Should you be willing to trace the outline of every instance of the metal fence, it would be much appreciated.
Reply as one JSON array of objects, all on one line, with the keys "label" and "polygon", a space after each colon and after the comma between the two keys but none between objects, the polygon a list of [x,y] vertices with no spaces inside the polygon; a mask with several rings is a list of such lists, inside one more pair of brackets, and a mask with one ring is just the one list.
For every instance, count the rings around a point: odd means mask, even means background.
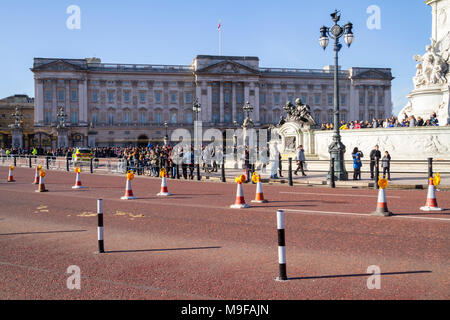
[{"label": "metal fence", "polygon": [[[145,166],[140,165],[138,161],[127,161],[126,159],[112,158],[96,158],[89,161],[82,161],[74,162],[71,158],[47,156],[40,156],[2,155],[0,158],[0,165],[5,166],[13,165],[19,167],[25,167],[34,168],[39,165],[48,170],[73,171],[76,166],[80,167],[86,172],[105,174],[123,174],[132,169],[137,175],[159,176],[159,167]],[[193,166],[185,166],[179,165],[174,168],[166,168],[170,177],[179,179],[186,175],[189,179],[202,180],[202,176],[206,179],[213,177],[220,177],[222,182],[226,181],[225,176],[236,174],[236,171],[247,171],[250,175],[254,171],[260,171],[262,164],[257,163],[247,169],[243,162],[227,162],[225,167],[218,165],[213,172],[211,166],[203,166],[203,164],[197,164]],[[442,174],[450,174],[450,160],[434,159],[430,159],[424,160],[390,160],[390,174],[421,174],[426,175],[435,172]],[[330,169],[330,160],[307,160],[305,171],[309,172],[324,173],[328,173]],[[291,159],[289,160],[282,160],[279,164],[277,161],[267,164],[267,170],[269,173],[272,165],[281,165],[282,172],[287,174],[291,186],[292,184],[292,173],[296,168],[297,160]],[[370,160],[362,160],[363,164],[361,173],[370,173]],[[353,172],[353,160],[345,160],[346,169],[350,176]],[[378,162],[378,172],[382,175],[381,161]]]}]

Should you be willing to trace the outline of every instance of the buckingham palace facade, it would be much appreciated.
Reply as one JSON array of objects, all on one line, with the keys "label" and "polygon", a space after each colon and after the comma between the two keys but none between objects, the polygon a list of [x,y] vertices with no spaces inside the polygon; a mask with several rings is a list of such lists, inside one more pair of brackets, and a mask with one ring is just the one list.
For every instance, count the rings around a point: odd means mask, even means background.
[{"label": "buckingham palace facade", "polygon": [[[195,117],[192,106],[196,97],[201,105],[200,119],[204,128],[212,127],[224,130],[242,124],[244,119],[243,106],[247,101],[254,107],[251,117],[258,128],[278,123],[286,102],[300,98],[311,107],[311,112],[317,123],[333,122],[333,68],[315,69],[265,68],[259,66],[259,57],[198,55],[190,65],[103,64],[99,58],[72,59],[35,58],[33,68],[35,83],[35,108],[34,112],[35,135],[47,144],[42,147],[56,147],[58,115],[60,107],[65,111],[70,146],[117,146],[143,144],[160,141],[174,129],[185,128],[192,131]],[[339,70],[341,120],[369,120],[390,117],[392,112],[391,91],[392,72],[390,68],[351,68],[347,70]]]}]

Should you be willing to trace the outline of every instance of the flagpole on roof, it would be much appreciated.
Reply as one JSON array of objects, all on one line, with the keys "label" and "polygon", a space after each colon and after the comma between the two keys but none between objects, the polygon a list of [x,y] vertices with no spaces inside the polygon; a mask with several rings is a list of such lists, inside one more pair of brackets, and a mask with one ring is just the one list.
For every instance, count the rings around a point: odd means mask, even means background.
[{"label": "flagpole on roof", "polygon": [[221,20],[219,20],[218,28],[219,38],[219,54],[221,57],[222,53],[222,25]]}]

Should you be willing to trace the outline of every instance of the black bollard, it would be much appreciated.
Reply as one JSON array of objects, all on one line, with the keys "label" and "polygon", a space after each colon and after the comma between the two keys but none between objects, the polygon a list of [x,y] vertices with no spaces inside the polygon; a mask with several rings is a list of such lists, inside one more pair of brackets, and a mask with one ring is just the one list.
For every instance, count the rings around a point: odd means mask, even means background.
[{"label": "black bollard", "polygon": [[200,169],[200,165],[198,162],[196,165],[197,176],[197,180],[200,181],[201,179]]},{"label": "black bollard", "polygon": [[379,189],[378,180],[379,182],[379,160],[377,157],[376,161],[375,174],[374,181],[376,190],[377,189]]},{"label": "black bollard", "polygon": [[70,171],[69,165],[70,167],[69,162],[69,158],[66,158],[66,171]]},{"label": "black bollard", "polygon": [[18,166],[16,164],[17,162],[17,161],[16,157],[17,159],[16,155],[13,155],[13,156],[14,167]]},{"label": "black bollard", "polygon": [[180,177],[180,170],[179,172],[180,167],[179,164],[176,164],[176,176],[179,181]]},{"label": "black bollard", "polygon": [[92,175],[93,171],[93,160],[91,157],[90,162],[90,172]]},{"label": "black bollard", "polygon": [[330,187],[332,188],[336,188],[335,181],[335,158],[331,158],[331,162],[330,175]]},{"label": "black bollard", "polygon": [[433,158],[428,158],[428,177],[431,178],[433,177]]},{"label": "black bollard", "polygon": [[224,158],[221,166],[221,182],[226,182],[225,171],[225,160]]},{"label": "black bollard", "polygon": [[289,186],[293,186],[292,168],[292,158],[288,158],[288,176]]},{"label": "black bollard", "polygon": [[49,158],[50,157],[46,156],[46,169],[49,170]]},{"label": "black bollard", "polygon": [[28,159],[29,161],[29,168],[33,168],[32,167],[31,155],[30,154]]},{"label": "black bollard", "polygon": [[278,242],[279,273],[279,277],[275,280],[280,281],[286,281],[288,280],[287,276],[286,267],[286,258],[285,235],[285,228],[284,211],[282,210],[278,210],[277,213],[277,220]]},{"label": "black bollard", "polygon": [[103,224],[103,201],[102,199],[98,199],[97,201],[97,205],[98,225],[98,241],[99,253],[104,253],[104,243]]}]

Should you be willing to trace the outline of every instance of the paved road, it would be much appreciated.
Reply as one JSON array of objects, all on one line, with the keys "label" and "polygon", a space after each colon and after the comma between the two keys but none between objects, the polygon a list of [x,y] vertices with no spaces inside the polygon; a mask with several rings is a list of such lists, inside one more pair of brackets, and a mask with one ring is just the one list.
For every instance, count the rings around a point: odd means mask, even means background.
[{"label": "paved road", "polygon": [[[235,184],[169,180],[169,190],[174,196],[162,199],[156,197],[160,187],[160,179],[137,177],[132,181],[134,194],[140,199],[132,201],[119,200],[125,189],[125,177],[82,174],[82,181],[87,190],[72,190],[75,174],[64,172],[48,172],[45,182],[49,193],[36,193],[37,186],[32,185],[34,169],[18,168],[14,171],[15,183],[6,183],[7,168],[1,167],[0,177],[5,177],[0,184],[0,299],[390,299],[450,299],[450,210],[436,213],[425,213],[418,210],[426,201],[426,190],[387,190],[388,207],[397,215],[387,218],[369,216],[376,206],[377,190],[367,190],[290,187],[278,185],[264,185],[264,194],[270,203],[256,205],[246,210],[232,210],[236,189]],[[278,274],[276,209],[286,209],[287,272],[290,280],[282,283],[274,281]],[[96,198],[104,198],[105,254],[97,254]],[[73,264],[81,269],[81,290],[70,290],[66,288],[67,268]],[[381,268],[381,289],[369,290],[367,268],[375,264]],[[450,209],[450,192],[437,192],[438,205]],[[254,195],[254,185],[244,185],[244,191],[248,203]]]}]

